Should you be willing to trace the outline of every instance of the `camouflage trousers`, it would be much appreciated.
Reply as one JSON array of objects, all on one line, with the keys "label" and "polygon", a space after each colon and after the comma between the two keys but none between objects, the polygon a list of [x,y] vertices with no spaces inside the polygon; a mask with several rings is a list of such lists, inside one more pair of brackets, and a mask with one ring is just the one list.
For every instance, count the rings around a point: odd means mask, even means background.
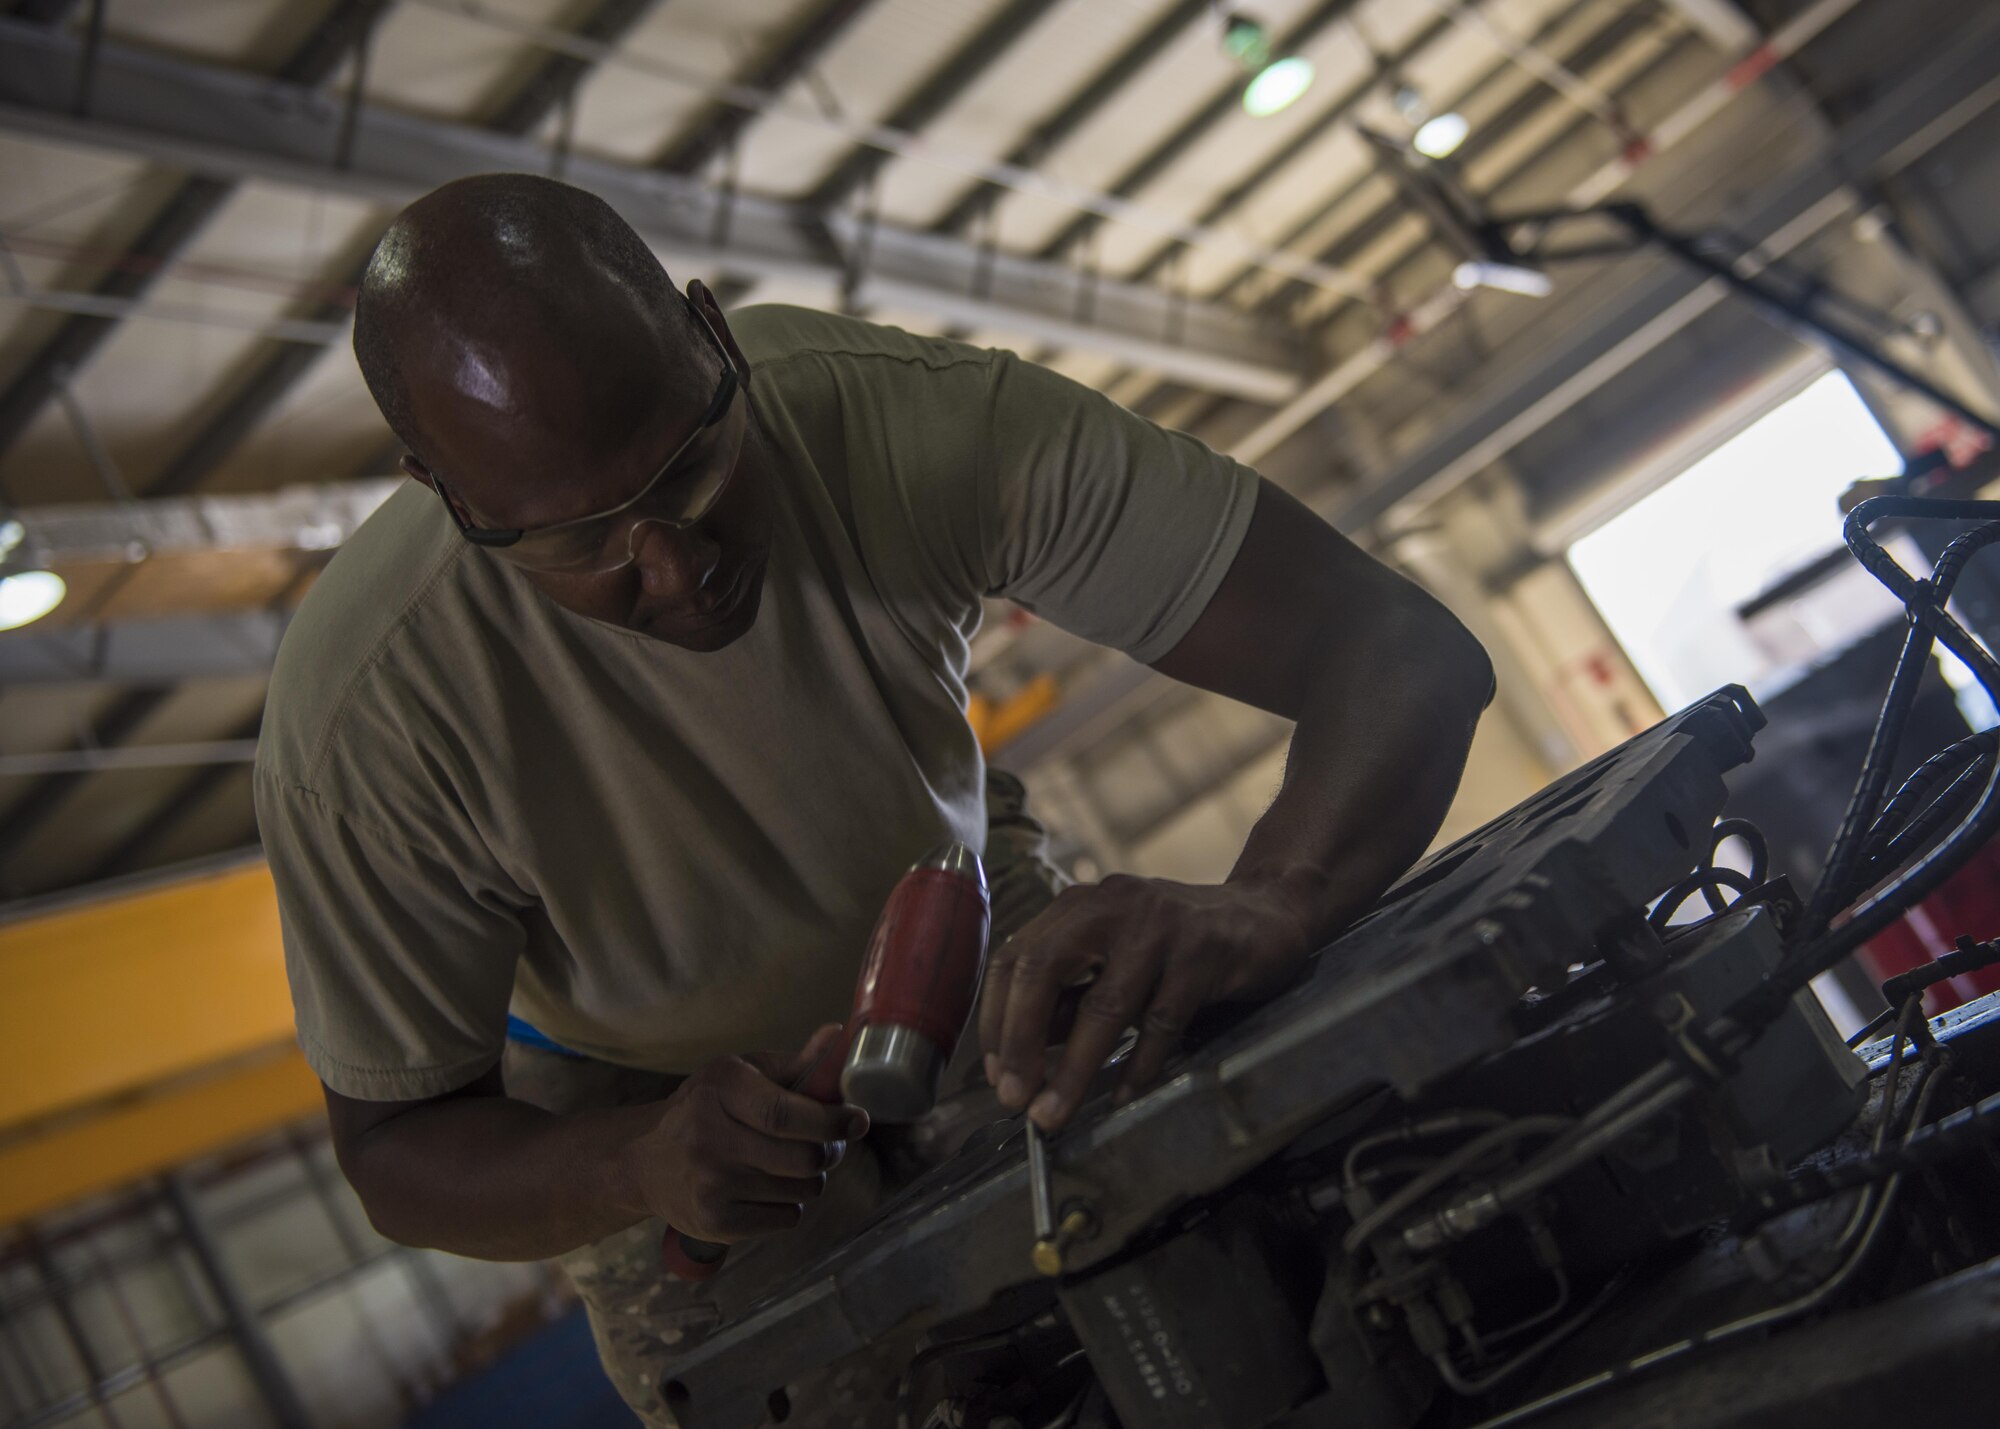
[{"label": "camouflage trousers", "polygon": [[[621,1395],[645,1424],[670,1429],[675,1425],[663,1387],[677,1353],[761,1298],[858,1228],[884,1194],[884,1180],[871,1147],[855,1144],[797,1230],[733,1246],[723,1271],[707,1282],[693,1285],[665,1275],[660,1257],[664,1223],[652,1218],[559,1258],[583,1302],[604,1368]],[[663,1099],[678,1079],[510,1043],[502,1067],[510,1096],[559,1112]],[[848,1366],[789,1388],[799,1409],[784,1420],[788,1426],[867,1426],[883,1411],[893,1424],[893,1409],[880,1398],[881,1377],[861,1375]]]},{"label": "camouflage trousers", "polygon": [[[852,1234],[892,1188],[870,1142],[855,1144],[797,1230],[734,1246],[723,1272],[699,1285],[666,1276],[659,1254],[664,1225],[653,1218],[559,1258],[583,1301],[606,1373],[642,1422],[657,1429],[676,1429],[664,1388],[677,1355],[716,1326],[734,1317]],[[1025,809],[1021,785],[1008,774],[989,770],[987,867],[994,911],[993,938],[996,945],[1042,910],[1068,880],[1047,858],[1045,833]],[[559,1113],[665,1099],[679,1078],[509,1043],[502,1067],[509,1095]],[[790,1403],[785,1429],[865,1429],[896,1424],[896,1406],[882,1397],[909,1354],[909,1345],[893,1341],[787,1387]],[[967,1085],[976,1074],[976,1039],[968,1034],[946,1074],[946,1086]]]}]

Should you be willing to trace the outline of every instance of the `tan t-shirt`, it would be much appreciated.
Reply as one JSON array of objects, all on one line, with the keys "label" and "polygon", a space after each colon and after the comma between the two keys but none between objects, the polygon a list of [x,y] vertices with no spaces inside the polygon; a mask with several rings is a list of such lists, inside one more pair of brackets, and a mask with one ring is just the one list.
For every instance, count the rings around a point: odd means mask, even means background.
[{"label": "tan t-shirt", "polygon": [[256,769],[257,809],[280,901],[300,1042],[326,1084],[357,1099],[415,1099],[463,1086],[498,1059],[510,1007],[563,1045],[618,1064],[683,1073],[724,1052],[799,1046],[815,1025],[844,1017],[869,928],[900,873],[944,837],[983,844],[982,759],[964,715],[968,648],[986,594],[1007,596],[1079,635],[1152,661],[1170,650],[1198,617],[1233,559],[1254,508],[1254,473],[1015,356],[802,310],[767,305],[731,317],[752,369],[753,415],[781,458],[779,509],[761,611],[751,631],[723,651],[700,655],[572,615],[546,600],[504,562],[461,541],[431,493],[413,484],[393,497],[342,549],[301,609],[278,658]]}]

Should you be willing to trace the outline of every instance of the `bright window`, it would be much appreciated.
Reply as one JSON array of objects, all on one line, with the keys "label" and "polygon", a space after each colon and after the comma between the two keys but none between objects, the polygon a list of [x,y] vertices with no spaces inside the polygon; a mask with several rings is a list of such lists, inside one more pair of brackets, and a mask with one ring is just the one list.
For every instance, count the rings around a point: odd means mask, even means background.
[{"label": "bright window", "polygon": [[[1840,543],[1839,495],[1856,480],[1897,475],[1904,464],[1844,373],[1831,372],[1569,548],[1569,560],[1581,583],[1663,706],[1672,711],[1726,683],[1768,684],[1784,673],[1779,654],[1753,638],[1737,615],[1737,608]],[[1854,628],[1816,632],[1824,649],[1836,649],[1898,612],[1887,592],[1858,591],[1839,622]]]}]

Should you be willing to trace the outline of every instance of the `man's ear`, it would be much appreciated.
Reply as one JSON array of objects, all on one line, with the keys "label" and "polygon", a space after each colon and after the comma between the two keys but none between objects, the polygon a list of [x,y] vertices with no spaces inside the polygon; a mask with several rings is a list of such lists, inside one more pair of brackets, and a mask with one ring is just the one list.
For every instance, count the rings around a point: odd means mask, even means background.
[{"label": "man's ear", "polygon": [[748,388],[752,379],[752,369],[738,346],[725,317],[711,290],[699,280],[692,280],[689,285],[690,297],[708,319],[735,366],[742,384]]},{"label": "man's ear", "polygon": [[405,452],[402,456],[399,463],[404,473],[413,479],[435,490],[435,483],[431,472],[414,454]]}]

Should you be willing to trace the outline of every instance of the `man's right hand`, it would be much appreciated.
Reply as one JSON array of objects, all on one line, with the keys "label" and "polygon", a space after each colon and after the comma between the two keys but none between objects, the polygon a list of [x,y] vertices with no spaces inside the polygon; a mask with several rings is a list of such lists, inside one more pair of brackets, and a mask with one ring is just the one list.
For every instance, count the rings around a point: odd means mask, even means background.
[{"label": "man's right hand", "polygon": [[630,1143],[625,1161],[630,1182],[648,1212],[664,1219],[676,1230],[699,1239],[727,1244],[798,1225],[806,1203],[821,1195],[829,1171],[840,1162],[847,1141],[867,1133],[868,1115],[854,1106],[824,1105],[790,1089],[821,1056],[830,1054],[841,1027],[823,1026],[795,1056],[771,1053],[719,1057],[688,1078],[660,1107],[657,1123]]}]

